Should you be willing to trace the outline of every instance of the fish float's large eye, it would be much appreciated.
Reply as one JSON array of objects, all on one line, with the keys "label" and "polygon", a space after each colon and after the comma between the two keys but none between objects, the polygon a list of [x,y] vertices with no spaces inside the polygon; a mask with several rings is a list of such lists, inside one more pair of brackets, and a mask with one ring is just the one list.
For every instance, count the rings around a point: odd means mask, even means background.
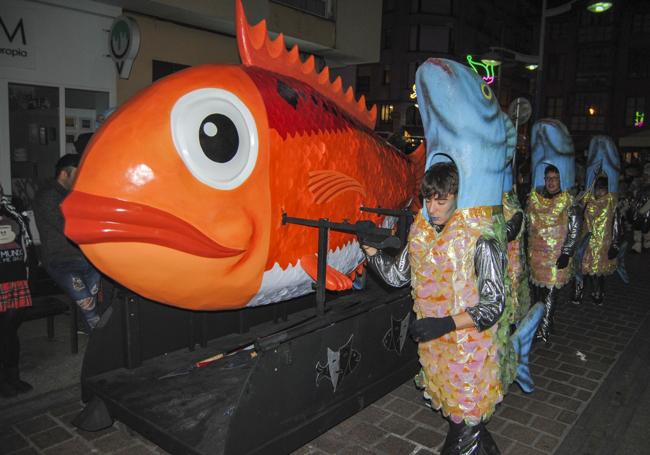
[{"label": "fish float's large eye", "polygon": [[481,90],[484,97],[488,100],[490,100],[492,97],[492,92],[491,90],[485,82],[484,81],[481,85]]},{"label": "fish float's large eye", "polygon": [[192,91],[181,97],[174,105],[171,112],[171,128],[174,145],[181,158],[194,177],[200,181],[214,188],[225,190],[237,188],[249,177],[256,163],[258,151],[258,135],[255,120],[248,108],[235,94],[222,89],[206,88]]}]

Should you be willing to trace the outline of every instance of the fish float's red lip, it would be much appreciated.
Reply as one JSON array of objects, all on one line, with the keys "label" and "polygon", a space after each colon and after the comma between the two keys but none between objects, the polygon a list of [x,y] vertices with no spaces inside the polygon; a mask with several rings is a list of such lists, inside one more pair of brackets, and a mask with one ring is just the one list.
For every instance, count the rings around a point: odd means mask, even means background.
[{"label": "fish float's red lip", "polygon": [[99,196],[73,190],[66,198],[61,207],[66,220],[65,227],[65,235],[79,245],[116,242],[137,242],[155,244],[203,257],[212,258],[223,258],[237,256],[245,251],[223,246],[206,236],[192,225],[164,211],[137,203]]}]

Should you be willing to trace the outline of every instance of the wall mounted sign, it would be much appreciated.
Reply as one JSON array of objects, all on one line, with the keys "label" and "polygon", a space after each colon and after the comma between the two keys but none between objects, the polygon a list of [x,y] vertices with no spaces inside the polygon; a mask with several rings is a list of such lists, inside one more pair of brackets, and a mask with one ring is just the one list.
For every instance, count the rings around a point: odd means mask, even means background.
[{"label": "wall mounted sign", "polygon": [[35,69],[35,53],[32,32],[33,34],[32,21],[33,10],[28,8],[19,8],[7,3],[0,6],[0,66],[30,69]]},{"label": "wall mounted sign", "polygon": [[137,55],[140,44],[140,32],[136,21],[130,17],[126,16],[118,16],[112,23],[109,35],[109,52],[111,57],[115,63],[120,78],[128,80],[133,63]]}]

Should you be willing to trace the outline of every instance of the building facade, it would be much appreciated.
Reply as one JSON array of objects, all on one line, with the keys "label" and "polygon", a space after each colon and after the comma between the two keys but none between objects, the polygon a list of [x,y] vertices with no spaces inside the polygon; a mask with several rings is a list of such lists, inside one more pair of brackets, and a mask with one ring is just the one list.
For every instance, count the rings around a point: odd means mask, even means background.
[{"label": "building facade", "polygon": [[[604,13],[594,14],[581,7],[575,7],[569,12],[549,19],[546,36],[545,71],[543,87],[544,111],[546,116],[560,119],[570,128],[579,156],[585,151],[592,136],[598,134],[610,135],[617,140],[647,130],[650,111],[650,2],[642,0],[613,1],[613,7]],[[623,152],[637,153],[642,147],[633,147]]]},{"label": "building facade", "polygon": [[[466,55],[471,55],[477,60],[493,46],[509,48],[524,54],[534,54],[532,47],[535,43],[535,7],[532,2],[497,0],[482,2],[466,0],[383,0],[381,58],[379,64],[359,65],[357,69],[357,92],[366,94],[368,101],[378,104],[378,130],[403,136],[422,136],[422,126],[415,100],[412,95],[416,68],[429,57],[442,57],[466,63]],[[496,77],[492,86],[504,108],[517,96],[531,97],[531,74],[520,64],[505,61],[497,70]]]}]

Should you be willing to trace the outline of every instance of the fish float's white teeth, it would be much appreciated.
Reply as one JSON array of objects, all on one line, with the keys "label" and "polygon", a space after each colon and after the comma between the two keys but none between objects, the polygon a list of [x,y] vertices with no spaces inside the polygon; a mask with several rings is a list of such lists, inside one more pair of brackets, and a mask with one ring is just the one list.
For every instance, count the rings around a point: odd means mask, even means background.
[{"label": "fish float's white teeth", "polygon": [[[295,298],[313,292],[312,285],[313,280],[302,268],[298,260],[295,266],[291,264],[283,270],[277,262],[272,268],[264,273],[260,290],[246,306],[253,307]],[[350,273],[365,259],[357,240],[354,239],[342,246],[328,252],[328,265],[345,274]]]}]

